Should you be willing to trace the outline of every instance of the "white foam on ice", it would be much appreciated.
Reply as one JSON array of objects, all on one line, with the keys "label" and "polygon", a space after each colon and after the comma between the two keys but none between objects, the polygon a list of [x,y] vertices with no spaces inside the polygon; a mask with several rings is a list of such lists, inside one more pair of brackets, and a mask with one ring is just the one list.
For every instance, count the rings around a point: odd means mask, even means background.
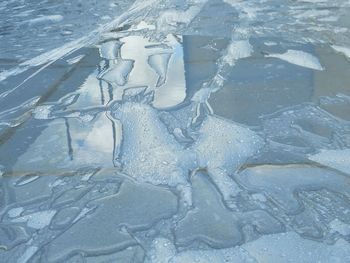
[{"label": "white foam on ice", "polygon": [[288,50],[284,53],[280,54],[270,54],[266,56],[268,57],[277,58],[292,64],[316,70],[324,70],[317,57],[303,51],[297,50]]},{"label": "white foam on ice", "polygon": [[311,154],[308,158],[311,160],[330,167],[338,170],[350,175],[350,149],[346,149],[332,150],[322,149],[319,153],[312,155]]},{"label": "white foam on ice", "polygon": [[348,58],[350,58],[350,48],[342,46],[334,45],[330,46],[336,51],[343,54],[344,55]]}]

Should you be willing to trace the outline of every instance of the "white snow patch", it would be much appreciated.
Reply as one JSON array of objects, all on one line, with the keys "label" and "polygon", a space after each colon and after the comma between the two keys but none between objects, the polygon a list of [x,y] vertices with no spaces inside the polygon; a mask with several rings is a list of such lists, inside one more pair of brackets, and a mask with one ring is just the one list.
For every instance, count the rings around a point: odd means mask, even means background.
[{"label": "white snow patch", "polygon": [[318,58],[310,54],[303,51],[297,50],[286,50],[288,51],[282,54],[271,54],[266,56],[268,57],[277,58],[292,64],[298,65],[299,66],[308,68],[316,70],[324,70],[319,61]]},{"label": "white snow patch", "polygon": [[332,48],[336,51],[343,54],[348,58],[350,58],[350,48],[342,46],[334,45],[332,45]]}]

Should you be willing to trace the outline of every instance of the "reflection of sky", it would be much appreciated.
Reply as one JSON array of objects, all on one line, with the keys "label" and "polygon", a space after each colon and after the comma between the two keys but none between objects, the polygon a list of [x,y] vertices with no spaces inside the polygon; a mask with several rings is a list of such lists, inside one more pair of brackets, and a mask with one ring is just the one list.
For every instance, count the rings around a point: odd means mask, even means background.
[{"label": "reflection of sky", "polygon": [[[21,171],[30,171],[34,170],[45,171],[50,171],[61,168],[75,168],[83,166],[95,166],[110,167],[114,164],[112,162],[114,145],[113,136],[112,123],[103,112],[95,118],[92,122],[87,123],[83,123],[77,119],[67,119],[67,122],[62,118],[51,121],[49,125],[38,137],[22,156],[19,157],[14,170]],[[116,136],[120,138],[122,132],[116,123]],[[71,151],[72,160],[70,157],[70,146]],[[69,142],[68,136],[71,141]]]},{"label": "reflection of sky", "polygon": [[[92,122],[83,122],[75,118],[61,118],[50,121],[48,125],[28,148],[27,151],[20,156],[15,166],[15,170],[26,171],[36,170],[43,171],[48,170],[48,171],[61,168],[71,168],[83,166],[98,166],[109,167],[113,165],[112,158],[113,160],[114,137],[120,141],[121,133],[121,129],[117,122],[113,123],[104,113],[100,113]],[[79,94],[78,100],[72,105],[68,107],[68,110],[78,110],[101,105],[101,91],[105,93],[104,96],[108,96],[106,90],[99,88],[99,80],[96,79],[96,71],[89,75],[81,87],[75,93]],[[113,133],[113,128],[115,131],[115,136]]]},{"label": "reflection of sky", "polygon": [[[165,42],[171,49],[166,49],[159,47],[153,47],[144,48],[156,43],[152,43],[140,36],[131,36],[123,38],[122,41],[124,44],[121,49],[121,55],[123,59],[130,59],[135,60],[134,67],[129,76],[129,80],[125,87],[145,86],[149,86],[150,88],[155,90],[155,96],[153,104],[155,107],[162,108],[172,107],[182,102],[186,96],[186,90],[183,55],[183,47],[174,36],[169,35]],[[148,58],[150,55],[167,53],[170,51],[172,54],[168,63],[167,78],[165,84],[160,87],[156,88],[155,87],[158,77],[157,73],[152,69],[148,63]]]}]

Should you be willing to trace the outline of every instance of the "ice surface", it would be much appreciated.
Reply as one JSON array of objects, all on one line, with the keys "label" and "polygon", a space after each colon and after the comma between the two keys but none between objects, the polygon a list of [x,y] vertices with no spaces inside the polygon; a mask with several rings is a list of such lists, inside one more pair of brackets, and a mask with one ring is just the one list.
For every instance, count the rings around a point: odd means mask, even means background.
[{"label": "ice surface", "polygon": [[37,18],[31,19],[27,21],[23,22],[26,24],[33,25],[39,25],[44,24],[49,22],[54,23],[61,22],[63,20],[63,16],[61,15],[52,15],[48,16],[42,16]]},{"label": "ice surface", "polygon": [[199,136],[192,148],[197,152],[199,167],[203,167],[207,169],[212,179],[222,191],[225,199],[229,199],[231,195],[235,195],[237,191],[235,184],[227,175],[234,173],[247,159],[255,154],[263,145],[263,141],[259,136],[249,129],[222,119],[212,116],[208,116],[201,125],[199,132]]},{"label": "ice surface", "polygon": [[303,51],[297,50],[288,50],[284,53],[280,54],[270,54],[266,56],[268,57],[277,58],[285,61],[289,63],[308,68],[316,70],[324,70],[317,57]]},{"label": "ice surface", "polygon": [[309,156],[310,161],[311,160],[330,167],[338,170],[343,172],[347,174],[350,174],[350,149],[328,150],[323,149],[320,152],[313,155]]},{"label": "ice surface", "polygon": [[55,210],[45,210],[47,211],[43,211],[25,215],[12,219],[12,222],[19,223],[23,222],[27,224],[27,226],[36,229],[41,229],[49,225],[51,221],[53,216],[57,213],[56,212]]},{"label": "ice surface", "polygon": [[335,220],[331,221],[329,225],[332,232],[337,232],[342,235],[345,236],[349,236],[350,234],[350,225],[346,224],[343,222],[337,219],[333,219]]},{"label": "ice surface", "polygon": [[16,207],[18,208],[13,208],[8,211],[8,213],[9,217],[13,218],[18,216],[24,211],[23,207]]},{"label": "ice surface", "polygon": [[348,58],[350,58],[350,48],[336,45],[332,45],[332,47],[334,50],[343,54]]},{"label": "ice surface", "polygon": [[101,44],[100,50],[100,54],[101,58],[104,58],[109,60],[113,59],[117,59],[120,55],[120,49],[122,45],[123,44],[119,41],[115,40],[110,40],[112,41],[107,41]]},{"label": "ice surface", "polygon": [[100,1],[88,0],[76,3],[39,0],[35,1],[1,1],[0,6],[0,41],[3,45],[0,54],[0,261],[9,262],[67,263],[146,262],[343,262],[349,262],[350,220],[349,159],[350,153],[349,94],[349,20],[350,2],[343,0],[276,1],[204,0],[165,1],[145,0]]},{"label": "ice surface", "polygon": [[267,194],[289,213],[296,213],[301,206],[296,197],[299,192],[304,190],[309,191],[321,189],[326,189],[337,192],[349,197],[350,193],[349,185],[350,181],[349,178],[341,173],[336,172],[309,165],[264,165],[248,168],[241,172],[237,177],[240,182],[249,189],[253,191],[263,192]]},{"label": "ice surface", "polygon": [[133,68],[134,62],[133,60],[123,60],[119,59],[114,65],[113,61],[106,71],[101,72],[100,76],[97,77],[100,78],[106,81],[111,84],[122,86],[126,84],[128,76]]},{"label": "ice surface", "polygon": [[186,179],[188,172],[196,167],[196,163],[190,152],[182,147],[168,131],[166,127],[160,120],[155,110],[146,104],[127,102],[122,105],[116,104],[112,109],[111,116],[122,123],[123,138],[121,147],[122,149],[120,156],[114,156],[114,159],[121,162],[125,172],[139,181],[149,182],[153,184],[174,186],[183,185],[188,185]]},{"label": "ice surface", "polygon": [[257,240],[245,244],[239,247],[230,249],[212,250],[190,250],[177,253],[173,244],[169,240],[162,238],[156,239],[153,243],[153,249],[149,256],[149,262],[155,263],[166,262],[170,263],[191,262],[207,263],[212,262],[225,263],[223,262],[262,263],[267,262],[271,263],[290,262],[300,263],[315,262],[337,262],[341,263],[350,259],[349,244],[345,241],[341,239],[337,241],[334,245],[329,245],[309,240],[303,239],[293,232],[284,233],[264,236]]},{"label": "ice surface", "polygon": [[168,67],[169,60],[171,56],[171,54],[165,54],[155,54],[150,56],[149,55],[148,62],[158,75],[159,76],[157,82],[156,87],[158,87],[164,84],[166,80],[166,78]]},{"label": "ice surface", "polygon": [[238,41],[234,41],[230,43],[227,49],[227,54],[223,57],[223,61],[231,66],[233,66],[237,60],[251,56],[253,52],[253,48],[249,42],[248,40],[240,40]]}]

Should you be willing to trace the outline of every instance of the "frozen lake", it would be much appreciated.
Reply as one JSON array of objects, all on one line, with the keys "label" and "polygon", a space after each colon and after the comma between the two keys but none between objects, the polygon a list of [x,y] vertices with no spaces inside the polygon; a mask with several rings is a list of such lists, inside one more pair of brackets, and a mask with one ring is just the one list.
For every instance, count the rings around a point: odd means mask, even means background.
[{"label": "frozen lake", "polygon": [[8,0],[0,2],[0,262],[14,262],[159,263],[230,262],[277,263],[350,262],[350,17],[350,2],[345,0],[305,0],[289,1],[267,0],[183,0],[165,1],[147,0],[125,1],[98,0],[75,1],[35,1]]}]

